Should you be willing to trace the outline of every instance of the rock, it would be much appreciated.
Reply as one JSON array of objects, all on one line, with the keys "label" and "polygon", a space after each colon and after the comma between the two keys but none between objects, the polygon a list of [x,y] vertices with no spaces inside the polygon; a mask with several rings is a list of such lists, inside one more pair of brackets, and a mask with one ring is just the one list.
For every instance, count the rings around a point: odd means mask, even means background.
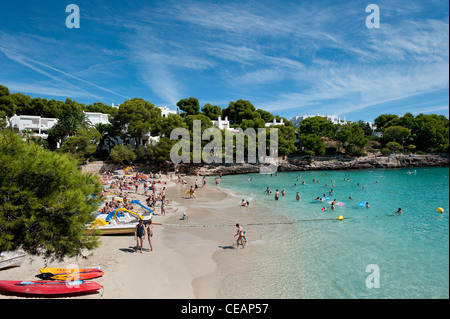
[{"label": "rock", "polygon": [[[337,170],[360,169],[385,168],[414,167],[448,166],[449,162],[448,154],[438,155],[433,154],[431,155],[420,155],[410,156],[404,155],[372,157],[344,158],[319,158],[321,159],[295,158],[279,159],[277,171],[295,171],[318,170]],[[238,174],[259,173],[261,165],[259,164],[240,163],[226,164],[196,164],[182,163],[177,166],[182,173],[194,175],[198,171],[200,175],[218,175],[220,171],[223,175]],[[99,162],[95,162],[81,166],[82,170],[100,173],[107,170],[111,170],[123,168],[121,165]],[[152,167],[148,165],[137,164],[136,171],[150,171]],[[168,169],[173,170],[173,164],[166,163],[163,170]]]}]

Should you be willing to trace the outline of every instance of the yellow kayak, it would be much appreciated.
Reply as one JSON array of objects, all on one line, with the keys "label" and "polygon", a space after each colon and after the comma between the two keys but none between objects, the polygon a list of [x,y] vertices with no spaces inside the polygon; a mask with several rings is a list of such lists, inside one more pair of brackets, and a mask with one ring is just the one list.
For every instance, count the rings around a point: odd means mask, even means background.
[{"label": "yellow kayak", "polygon": [[44,278],[48,279],[61,280],[65,280],[69,279],[74,280],[84,280],[91,279],[103,276],[104,272],[99,269],[95,268],[81,269],[55,268],[41,268],[40,271]]}]

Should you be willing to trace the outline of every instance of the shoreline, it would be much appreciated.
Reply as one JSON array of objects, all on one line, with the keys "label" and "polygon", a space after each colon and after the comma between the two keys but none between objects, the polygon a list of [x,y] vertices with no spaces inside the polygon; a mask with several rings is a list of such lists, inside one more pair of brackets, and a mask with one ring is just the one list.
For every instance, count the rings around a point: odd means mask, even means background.
[{"label": "shoreline", "polygon": [[[60,298],[91,299],[218,299],[226,287],[224,283],[229,275],[242,271],[242,264],[233,262],[235,258],[246,258],[251,265],[256,259],[248,254],[253,247],[236,250],[235,223],[241,223],[249,234],[248,246],[261,242],[264,236],[270,236],[271,231],[263,226],[252,226],[250,230],[244,225],[252,223],[256,220],[260,223],[272,221],[272,217],[261,212],[265,209],[252,202],[249,208],[240,206],[240,195],[220,186],[212,185],[197,189],[197,199],[190,199],[184,192],[195,182],[196,176],[187,175],[182,177],[187,181],[187,185],[177,184],[173,181],[166,180],[166,198],[171,199],[171,203],[166,208],[166,215],[161,217],[159,205],[155,208],[153,222],[163,224],[154,226],[153,246],[154,251],[150,252],[147,238],[144,239],[143,254],[135,252],[136,243],[133,235],[101,236],[99,240],[99,247],[92,251],[84,253],[88,257],[67,258],[62,262],[48,263],[43,257],[27,256],[22,266],[3,270],[0,274],[2,280],[22,280],[29,281],[38,280],[35,276],[39,274],[39,268],[48,267],[60,268],[71,267],[85,268],[98,266],[105,272],[103,277],[92,279],[105,287],[103,294],[95,294]],[[34,299],[42,297],[26,297],[0,294],[0,299]],[[145,198],[141,188],[139,194],[129,197],[145,203]],[[242,293],[228,298],[244,298],[246,293]],[[189,220],[182,220],[183,211],[188,213]],[[141,207],[135,211],[140,212]]]},{"label": "shoreline", "polygon": [[[99,294],[71,297],[77,299],[182,299],[195,299],[280,298],[266,295],[269,290],[263,291],[270,278],[265,279],[261,261],[276,264],[276,251],[271,249],[268,244],[278,236],[293,230],[284,217],[270,213],[270,208],[252,201],[249,207],[241,207],[240,202],[243,195],[227,188],[223,182],[217,187],[210,176],[206,187],[197,189],[197,199],[190,199],[185,193],[198,177],[194,175],[183,175],[186,185],[176,183],[165,178],[166,197],[172,201],[166,208],[166,216],[161,216],[158,204],[155,211],[154,222],[164,224],[155,226],[153,241],[154,252],[149,252],[148,240],[144,239],[144,252],[141,254],[134,251],[136,243],[133,236],[101,236],[99,247],[91,252],[87,258],[74,258],[48,264],[40,257],[33,257],[34,261],[31,265],[29,255],[22,266],[0,271],[1,280],[37,280],[34,276],[39,273],[39,267],[67,267],[72,263],[82,268],[100,266],[105,273],[103,277],[93,280],[104,286],[103,297]],[[235,223],[241,223],[247,232],[248,244],[244,249],[236,250]],[[238,285],[240,277],[254,279],[253,295]],[[141,188],[138,194],[130,197],[146,202]],[[25,298],[0,294],[0,299],[20,299]],[[189,214],[190,220],[183,220],[182,216],[185,211]],[[199,184],[203,175],[207,175],[205,171],[200,171]],[[212,175],[217,175],[217,171],[207,171]]]}]

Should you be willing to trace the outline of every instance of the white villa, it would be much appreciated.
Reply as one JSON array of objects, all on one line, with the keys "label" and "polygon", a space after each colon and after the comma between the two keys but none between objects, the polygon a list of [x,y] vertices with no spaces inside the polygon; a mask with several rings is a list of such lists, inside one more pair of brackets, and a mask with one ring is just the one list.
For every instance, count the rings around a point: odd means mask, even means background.
[{"label": "white villa", "polygon": [[221,130],[225,129],[228,130],[232,131],[235,130],[230,127],[230,123],[227,116],[226,118],[225,116],[225,120],[222,120],[221,115],[220,117],[219,115],[218,120],[214,121],[214,120],[211,121],[213,126],[214,127],[218,128]]},{"label": "white villa", "polygon": [[169,114],[178,114],[178,109],[177,111],[173,111],[171,110],[166,106],[157,106],[161,111],[161,116],[164,117],[168,117]]},{"label": "white villa", "polygon": [[98,124],[110,124],[108,116],[108,114],[99,113],[93,112],[84,112],[87,118],[93,125]]},{"label": "white villa", "polygon": [[267,123],[266,122],[265,127],[269,127],[279,125],[284,125],[284,122],[282,118],[281,118],[280,122],[277,122],[276,119],[273,119],[273,122]]},{"label": "white villa", "polygon": [[15,115],[10,119],[13,128],[18,130],[20,133],[24,130],[29,130],[35,133],[33,134],[46,140],[48,136],[48,132],[57,122],[57,118],[41,118],[40,116],[22,115]]},{"label": "white villa", "polygon": [[341,120],[340,116],[336,115],[331,115],[325,114],[327,115],[321,115],[318,113],[315,115],[305,114],[301,116],[297,116],[291,117],[290,121],[294,124],[294,128],[298,128],[300,126],[300,122],[305,119],[307,118],[314,117],[318,116],[326,118],[326,119],[334,124],[347,124],[346,118],[345,115],[343,120]]}]

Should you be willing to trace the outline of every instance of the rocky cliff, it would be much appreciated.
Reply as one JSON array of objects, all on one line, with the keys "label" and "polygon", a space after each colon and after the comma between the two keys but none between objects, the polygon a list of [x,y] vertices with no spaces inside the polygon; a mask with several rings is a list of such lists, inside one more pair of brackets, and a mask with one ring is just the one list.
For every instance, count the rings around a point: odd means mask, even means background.
[{"label": "rocky cliff", "polygon": [[[404,156],[390,156],[368,157],[346,158],[312,158],[304,157],[280,159],[276,171],[295,171],[318,170],[337,170],[360,169],[383,168],[416,167],[449,166],[449,158],[447,153],[442,155],[426,155]],[[182,164],[177,165],[180,172],[186,174],[194,174],[198,171],[200,175],[217,175],[220,171],[223,175],[236,174],[259,173],[261,165],[244,163],[240,164]],[[81,170],[95,172],[113,171],[117,169],[124,169],[122,165],[113,164],[105,162],[95,162],[81,166]],[[171,163],[167,163],[163,166],[136,164],[136,170],[144,173],[171,170],[172,172],[175,166]]]},{"label": "rocky cliff", "polygon": [[[362,157],[347,159],[326,159],[322,158],[319,160],[312,158],[290,158],[279,161],[279,165],[277,171],[295,171],[318,170],[337,170],[360,169],[383,168],[416,167],[449,166],[449,160],[448,155],[418,155],[414,156],[393,156],[371,157]],[[195,170],[199,170],[200,174],[215,175],[220,172],[225,175],[230,174],[237,174],[256,173],[260,172],[260,165],[252,164],[227,164],[221,165],[218,164],[214,165],[204,165],[201,167],[186,167],[185,171],[192,174]]]}]

